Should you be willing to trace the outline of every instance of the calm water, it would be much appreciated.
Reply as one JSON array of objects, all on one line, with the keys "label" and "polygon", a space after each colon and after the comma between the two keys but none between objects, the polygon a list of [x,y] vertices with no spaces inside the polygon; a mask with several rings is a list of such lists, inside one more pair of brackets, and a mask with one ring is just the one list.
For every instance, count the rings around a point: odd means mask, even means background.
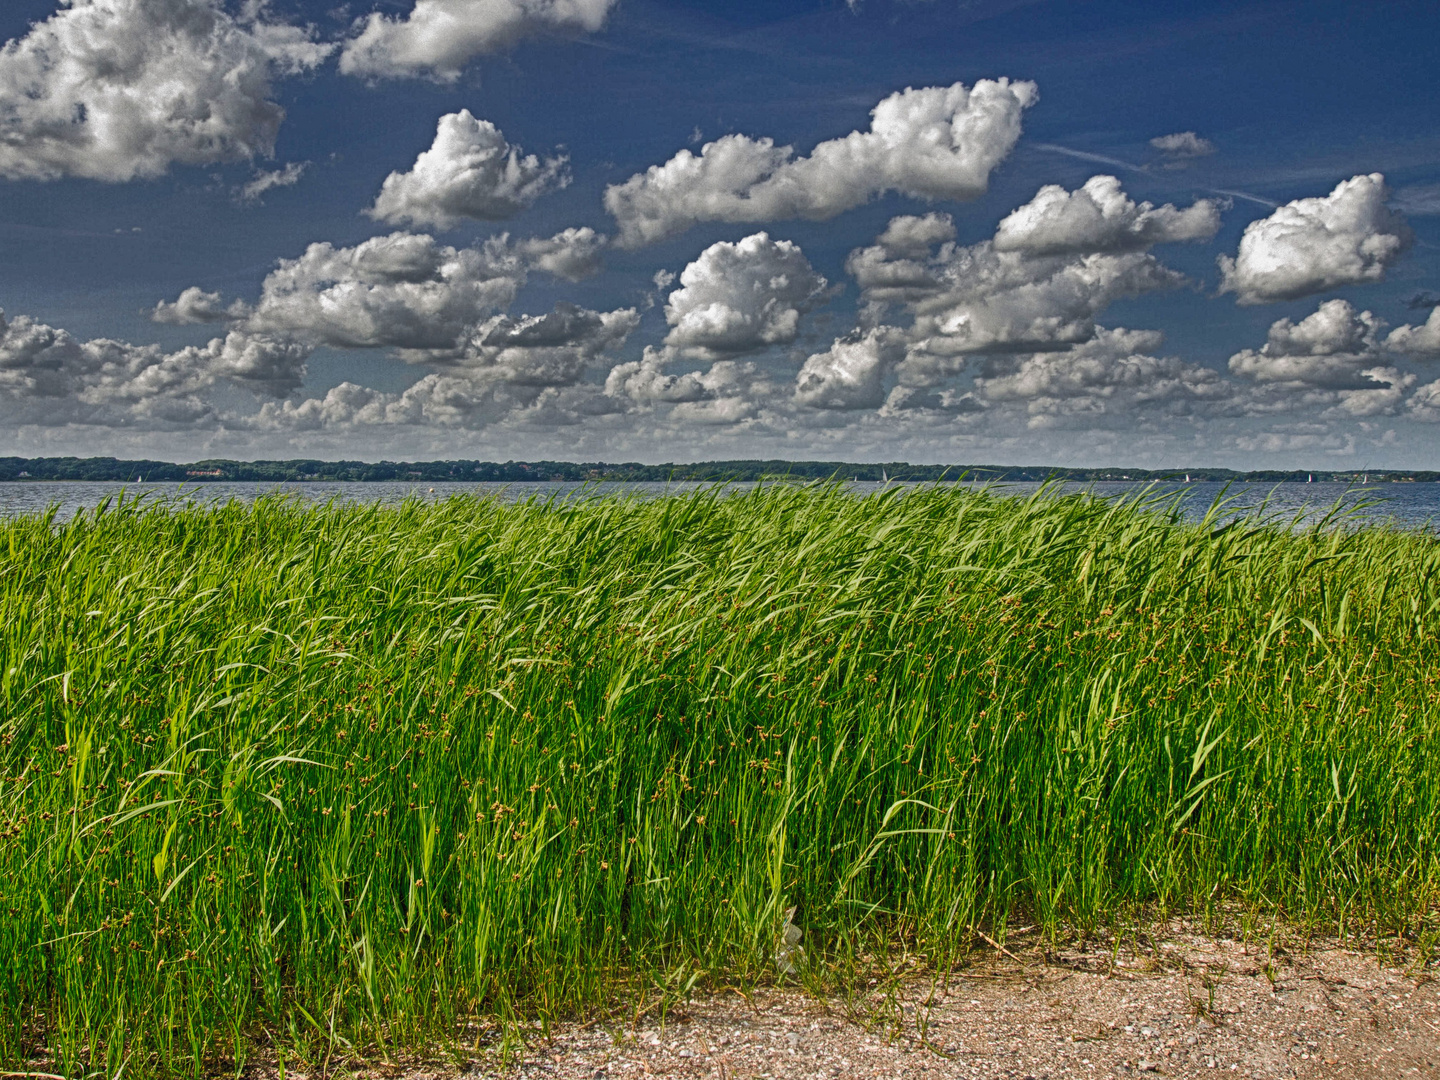
[{"label": "calm water", "polygon": [[[59,521],[121,494],[174,504],[213,504],[279,493],[308,503],[348,503],[398,502],[408,498],[438,500],[457,495],[489,497],[511,502],[535,497],[567,499],[618,494],[645,497],[691,492],[712,486],[697,482],[653,483],[570,483],[560,482],[496,483],[311,482],[283,483],[124,484],[117,482],[21,482],[0,483],[0,517],[42,513],[54,504]],[[1204,483],[1147,485],[1131,481],[1067,484],[1067,491],[1089,490],[1106,497],[1134,496],[1147,490],[1152,494],[1182,493],[1182,511],[1191,518],[1200,517],[1224,493],[1233,513],[1265,505],[1279,516],[1312,520],[1340,501],[1361,521],[1433,528],[1440,524],[1440,483],[1382,484],[1363,486],[1334,483],[1292,484],[1236,484]],[[993,484],[994,492],[1026,496],[1039,486],[1033,483]],[[870,495],[886,487],[882,483],[852,482],[845,486],[858,495]],[[737,491],[749,490],[754,484],[727,485]]]}]

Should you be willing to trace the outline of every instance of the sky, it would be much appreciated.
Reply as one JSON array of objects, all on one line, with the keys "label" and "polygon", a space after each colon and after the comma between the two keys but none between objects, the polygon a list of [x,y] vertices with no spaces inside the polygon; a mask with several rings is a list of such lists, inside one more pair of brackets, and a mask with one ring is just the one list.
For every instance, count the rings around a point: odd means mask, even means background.
[{"label": "sky", "polygon": [[1431,4],[967,0],[351,0],[6,0],[0,25],[0,455],[39,456],[679,461],[740,458],[1166,467],[1440,469],[1440,34]]}]

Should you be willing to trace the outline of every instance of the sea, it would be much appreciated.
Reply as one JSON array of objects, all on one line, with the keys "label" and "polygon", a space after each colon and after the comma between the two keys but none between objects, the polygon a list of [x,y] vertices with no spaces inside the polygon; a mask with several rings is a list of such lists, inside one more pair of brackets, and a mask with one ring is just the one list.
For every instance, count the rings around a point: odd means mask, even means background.
[{"label": "sea", "polygon": [[[281,496],[307,505],[397,503],[409,499],[437,501],[459,496],[489,498],[505,502],[590,499],[617,496],[648,498],[691,493],[719,486],[738,495],[754,488],[755,483],[539,482],[489,483],[361,482],[257,482],[147,483],[18,481],[0,483],[0,518],[48,513],[53,507],[56,521],[66,521],[107,501],[138,499],[149,505],[215,505],[235,501],[247,503],[264,496]],[[1183,517],[1198,521],[1213,510],[1222,521],[1257,511],[1276,522],[1294,526],[1378,524],[1440,532],[1440,483],[1397,483],[1361,484],[1330,482],[1268,484],[1237,482],[1149,483],[1106,481],[1051,485],[1066,493],[1087,492],[1103,498],[1138,498],[1174,501]],[[1022,498],[1035,494],[1039,483],[943,483],[939,485],[852,481],[842,486],[856,497],[926,486],[982,488],[999,495]]]}]

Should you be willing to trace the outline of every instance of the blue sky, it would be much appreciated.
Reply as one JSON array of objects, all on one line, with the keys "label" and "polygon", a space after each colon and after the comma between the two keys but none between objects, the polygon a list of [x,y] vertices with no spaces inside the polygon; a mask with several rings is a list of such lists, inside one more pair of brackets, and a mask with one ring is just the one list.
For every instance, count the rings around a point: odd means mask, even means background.
[{"label": "blue sky", "polygon": [[[201,0],[11,0],[0,16],[0,366],[0,453],[163,456],[692,460],[731,456],[1255,467],[1440,467],[1440,319],[1425,302],[1440,297],[1440,148],[1436,24],[1428,4],[911,2],[714,4],[612,0],[395,0],[351,4]],[[884,134],[870,132],[876,106],[896,117]]]}]

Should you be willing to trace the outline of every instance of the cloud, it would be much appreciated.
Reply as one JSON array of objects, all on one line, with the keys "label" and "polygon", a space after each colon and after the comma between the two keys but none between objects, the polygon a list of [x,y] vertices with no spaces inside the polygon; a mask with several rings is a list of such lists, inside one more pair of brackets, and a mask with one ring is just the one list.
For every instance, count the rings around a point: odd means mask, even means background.
[{"label": "cloud", "polygon": [[219,292],[206,292],[197,286],[185,288],[174,302],[160,301],[152,311],[150,317],[153,322],[171,325],[196,325],[223,322],[243,317],[248,309],[238,301],[226,307]]},{"label": "cloud", "polygon": [[[1406,405],[1406,394],[1419,382],[1416,375],[1393,366],[1393,353],[1410,351],[1427,356],[1422,336],[1411,342],[1397,332],[1382,340],[1385,323],[1368,311],[1358,311],[1346,300],[1334,299],[1321,303],[1315,312],[1298,322],[1283,317],[1271,325],[1266,344],[1257,350],[1243,350],[1229,359],[1229,371],[1254,385],[1254,392],[1245,398],[1245,409],[1254,416],[1268,412],[1310,412],[1324,420],[1398,415]],[[1402,327],[1421,336],[1426,328]]]},{"label": "cloud", "polygon": [[1403,219],[1386,207],[1387,190],[1382,174],[1372,173],[1341,182],[1328,196],[1299,199],[1278,208],[1272,215],[1247,225],[1236,257],[1220,256],[1221,292],[1235,292],[1240,305],[1295,299],[1340,286],[1382,280],[1387,267],[1407,249],[1413,238]]},{"label": "cloud", "polygon": [[680,403],[671,411],[670,420],[680,425],[716,426],[721,427],[741,425],[762,420],[768,403],[779,397],[780,387],[755,363],[722,359],[716,362],[705,372],[695,377],[707,394],[704,399]]},{"label": "cloud", "polygon": [[707,371],[666,374],[663,369],[674,356],[673,351],[646,347],[641,360],[617,364],[608,374],[604,389],[606,396],[627,408],[637,407],[646,412],[660,411],[670,423],[681,425],[725,426],[757,421],[769,403],[781,397],[780,386],[754,363],[729,360],[716,361]]},{"label": "cloud", "polygon": [[1386,348],[1393,352],[1431,359],[1440,358],[1440,306],[1433,306],[1428,319],[1420,325],[1403,325],[1392,331],[1385,342]]},{"label": "cloud", "polygon": [[[873,246],[853,250],[847,258],[846,270],[856,279],[862,290],[862,297],[877,317],[888,305],[896,303],[914,304],[939,293],[943,288],[942,276],[944,265],[954,252],[955,229],[950,214],[931,213],[921,216],[904,215],[892,218]],[[932,252],[931,247],[941,245],[938,255]]]},{"label": "cloud", "polygon": [[[1096,315],[1119,298],[1182,286],[1187,279],[1156,260],[1147,249],[1155,243],[1209,239],[1218,227],[1219,205],[1204,199],[1185,209],[1133,202],[1112,176],[1097,176],[1073,193],[1050,185],[999,223],[994,239],[961,246],[949,214],[894,217],[873,245],[852,251],[845,265],[862,289],[861,321],[872,329],[839,339],[829,351],[808,358],[797,380],[796,401],[806,406],[835,409],[880,407],[884,415],[896,417],[929,413],[962,416],[1033,400],[1026,424],[1039,416],[1117,415],[1158,402],[1218,402],[1225,379],[1207,368],[1153,355],[1161,340],[1152,332],[1104,330],[1096,326]],[[962,372],[975,372],[973,392],[946,384]],[[891,325],[897,306],[910,316],[909,326]],[[900,385],[885,390],[892,374]]]},{"label": "cloud", "polygon": [[311,244],[299,258],[282,260],[262,283],[260,299],[252,306],[239,300],[226,307],[219,295],[191,286],[174,303],[161,301],[151,315],[156,321],[183,324],[229,320],[239,329],[258,337],[342,348],[389,348],[421,354],[457,355],[478,323],[510,306],[532,270],[543,270],[572,280],[594,271],[604,239],[589,228],[569,229],[547,238],[512,240],[504,233],[473,247],[458,248],[440,244],[427,234],[396,232],[347,248],[324,243]]},{"label": "cloud", "polygon": [[484,424],[535,406],[540,389],[573,386],[603,352],[621,346],[640,321],[634,308],[599,313],[561,302],[547,316],[502,316],[533,269],[573,278],[592,271],[604,239],[586,228],[512,242],[506,233],[467,249],[441,245],[428,235],[398,232],[346,248],[312,243],[298,259],[284,260],[263,281],[260,298],[253,306],[193,287],[154,308],[152,319],[177,325],[230,322],[228,335],[174,355],[191,368],[207,372],[208,385],[220,379],[278,399],[299,389],[306,361],[314,347],[393,349],[401,359],[442,367],[399,396],[349,387],[322,401],[274,403],[255,417],[224,420],[269,429],[319,430],[336,423]]},{"label": "cloud", "polygon": [[1131,423],[1138,413],[1152,412],[1170,416],[1194,415],[1224,405],[1232,395],[1232,389],[1218,372],[1204,366],[1154,354],[1162,345],[1162,335],[1154,331],[1099,329],[1091,340],[1064,353],[1041,353],[1018,357],[998,358],[988,362],[985,373],[975,379],[975,396],[987,405],[1023,405],[1028,428],[1039,428],[1078,423],[1088,426]]},{"label": "cloud", "polygon": [[1347,300],[1335,299],[1322,303],[1314,313],[1297,323],[1285,317],[1270,326],[1266,344],[1258,350],[1244,350],[1232,356],[1227,364],[1233,374],[1261,383],[1277,383],[1328,390],[1374,390],[1388,388],[1389,382],[1377,375],[1379,336],[1385,325],[1369,311],[1357,312]]},{"label": "cloud", "polygon": [[11,422],[164,428],[216,422],[218,410],[201,395],[223,381],[265,396],[283,396],[299,387],[310,350],[302,345],[233,331],[202,346],[190,346],[168,354],[155,345],[140,346],[105,338],[86,341],[23,316],[7,321],[0,311],[0,404]]},{"label": "cloud", "polygon": [[375,204],[366,212],[375,219],[390,223],[451,229],[465,220],[500,221],[514,216],[544,194],[569,184],[565,156],[541,159],[509,144],[498,128],[488,121],[476,119],[467,109],[440,117],[432,146],[420,154],[410,172],[392,172],[384,182]]},{"label": "cloud", "polygon": [[291,162],[281,169],[268,171],[257,170],[253,178],[238,189],[236,196],[239,202],[248,205],[258,204],[266,193],[274,189],[293,186],[301,179],[308,168],[309,162]]},{"label": "cloud", "polygon": [[265,19],[262,4],[247,3],[238,17],[226,13],[221,0],[75,0],[0,50],[0,177],[49,181],[66,175],[113,182],[160,176],[173,164],[201,164],[269,156],[285,112],[271,97],[273,80],[313,69],[333,48],[313,41],[309,30]]},{"label": "cloud", "polygon": [[260,431],[312,432],[329,431],[341,433],[381,426],[387,427],[387,445],[392,445],[396,432],[406,429],[421,431],[478,431],[492,427],[511,432],[523,427],[567,427],[617,411],[617,404],[596,389],[582,386],[533,388],[509,386],[502,382],[477,381],[462,374],[437,373],[426,376],[400,394],[387,393],[347,382],[330,389],[322,398],[267,403],[246,425]]},{"label": "cloud", "polygon": [[826,220],[891,190],[916,198],[967,200],[985,193],[991,171],[1006,157],[1019,137],[1021,113],[1038,99],[1035,83],[983,79],[969,89],[959,82],[949,87],[909,88],[883,99],[872,111],[871,129],[818,144],[808,157],[795,157],[793,147],[775,145],[772,139],[730,135],[705,145],[698,156],[684,149],[667,162],[605,190],[604,204],[620,225],[620,245],[634,248],[675,235],[702,221],[757,222],[796,218]]},{"label": "cloud", "polygon": [[1429,216],[1440,215],[1440,183],[1408,186],[1397,190],[1392,200],[1393,207],[1402,213],[1413,216]]},{"label": "cloud", "polygon": [[0,309],[0,389],[11,396],[57,396],[65,392],[67,369],[73,370],[82,361],[81,344],[65,331],[56,329],[22,315],[7,322]]},{"label": "cloud", "polygon": [[[1068,193],[1048,191],[1009,222],[1016,250],[999,251],[994,241],[959,247],[953,220],[944,213],[893,217],[874,245],[852,252],[846,266],[862,287],[862,326],[805,359],[788,386],[749,365],[714,364],[708,371],[670,370],[678,359],[716,360],[795,339],[800,314],[828,291],[797,248],[759,233],[737,244],[716,243],[687,268],[665,311],[672,328],[663,348],[647,348],[641,360],[615,365],[606,381],[606,394],[663,418],[664,423],[738,424],[768,430],[841,428],[859,422],[984,428],[987,415],[1033,426],[1088,416],[1115,428],[1130,414],[1207,416],[1231,407],[1235,388],[1218,371],[1157,355],[1158,333],[1096,328],[1094,315],[1121,296],[1177,286],[1186,280],[1143,250],[1087,251],[1084,247],[1135,248],[1166,240],[1205,238],[1213,234],[1215,208],[1207,203],[1183,210],[1136,205],[1106,181],[1088,188],[1117,210],[1099,226],[1067,208]],[[951,382],[984,356],[970,390]],[[909,327],[882,321],[897,304],[912,316]],[[1027,247],[1048,251],[1060,246],[1065,254],[1032,254]]]},{"label": "cloud", "polygon": [[630,361],[615,365],[608,374],[605,383],[605,393],[616,398],[623,398],[644,406],[702,401],[709,393],[698,372],[667,374],[662,369],[670,357],[666,352],[647,347],[640,361]]},{"label": "cloud", "polygon": [[473,375],[495,378],[516,385],[539,387],[573,385],[601,353],[620,347],[639,324],[639,314],[633,307],[603,313],[560,302],[550,314],[539,316],[497,316],[478,327],[458,365]]},{"label": "cloud", "polygon": [[1246,454],[1304,453],[1311,461],[1317,452],[1335,456],[1349,456],[1354,454],[1357,441],[1353,433],[1328,430],[1313,430],[1314,425],[1294,425],[1298,430],[1267,431],[1256,434],[1243,434],[1236,437],[1235,447]]},{"label": "cloud", "polygon": [[948,214],[894,219],[875,245],[853,251],[845,264],[862,288],[863,314],[872,324],[880,322],[893,304],[902,304],[914,317],[908,331],[910,354],[900,369],[906,384],[927,385],[958,370],[954,357],[989,352],[1028,352],[1065,349],[1090,339],[1095,331],[1095,315],[1119,298],[1182,286],[1186,279],[1144,251],[1033,256],[1022,250],[1000,251],[992,240],[961,247],[946,239],[932,252],[922,242],[954,235]]},{"label": "cloud", "polygon": [[499,52],[526,38],[548,33],[592,33],[600,30],[616,0],[417,0],[409,14],[399,19],[376,12],[356,22],[357,33],[345,43],[340,60],[341,73],[373,79],[413,77],[426,77],[443,82],[457,81],[467,63],[479,55]]},{"label": "cloud", "polygon": [[403,421],[403,411],[391,409],[398,399],[398,395],[390,395],[347,381],[329,389],[323,397],[306,399],[299,402],[288,401],[265,404],[254,422],[255,426],[265,429],[316,430],[326,427],[350,427]]},{"label": "cloud", "polygon": [[634,308],[597,312],[562,302],[546,315],[496,316],[475,328],[463,350],[401,393],[386,393],[347,382],[330,389],[322,398],[268,402],[248,423],[259,429],[313,431],[351,427],[393,426],[477,429],[497,424],[571,426],[588,418],[619,412],[623,406],[605,396],[600,387],[581,382],[589,366],[607,352],[621,347],[640,320]]},{"label": "cloud", "polygon": [[720,359],[795,341],[800,317],[827,298],[826,280],[813,270],[800,248],[791,242],[773,240],[763,231],[738,241],[712,244],[680,274],[681,287],[670,294],[664,311],[671,328],[664,343],[681,355],[703,359]]},{"label": "cloud", "polygon": [[885,401],[884,378],[905,355],[904,336],[891,327],[876,327],[862,333],[857,332],[835,341],[827,351],[810,356],[798,372],[794,396],[800,405],[812,408],[842,410],[879,408]]},{"label": "cloud", "polygon": [[1109,155],[1079,150],[1057,144],[1036,142],[1030,145],[1035,149],[1068,157],[1093,164],[1099,164],[1129,171],[1142,172],[1146,171],[1146,166]]},{"label": "cloud", "polygon": [[988,407],[976,394],[955,389],[933,390],[902,385],[895,385],[876,414],[881,418],[908,420],[918,416],[936,416],[942,424],[949,425],[959,418],[973,419],[986,412]]},{"label": "cloud", "polygon": [[1417,388],[1407,402],[1407,411],[1412,418],[1424,422],[1433,423],[1440,422],[1440,379]]},{"label": "cloud", "polygon": [[665,373],[666,351],[648,348],[641,361],[616,365],[606,382],[606,393],[650,415],[656,431],[739,426],[757,432],[825,432],[894,436],[904,431],[1002,436],[1020,431],[1057,428],[1168,433],[1176,422],[1197,425],[1242,411],[1235,385],[1214,369],[1156,354],[1162,340],[1159,332],[1100,328],[1091,340],[1065,353],[1036,353],[988,358],[968,389],[963,386],[920,387],[903,384],[886,389],[887,378],[904,352],[904,335],[894,327],[880,327],[840,338],[831,348],[808,358],[789,387],[778,383],[751,364],[720,362],[703,372]]},{"label": "cloud", "polygon": [[525,267],[502,236],[473,249],[440,245],[429,235],[399,232],[366,241],[352,248],[337,248],[328,243],[311,244],[300,258],[284,260],[263,281],[260,299],[245,323],[250,330],[339,347],[392,347],[417,350],[454,350],[468,329],[481,319],[510,305],[524,280]]},{"label": "cloud", "polygon": [[516,241],[515,248],[517,254],[529,267],[545,271],[573,283],[598,273],[601,267],[601,255],[609,240],[588,226],[568,228],[548,238],[532,238]]},{"label": "cloud", "polygon": [[304,375],[304,365],[313,350],[308,345],[292,340],[255,335],[241,331],[230,331],[216,349],[216,340],[207,346],[215,374],[268,397],[282,397],[299,389]]},{"label": "cloud", "polygon": [[942,213],[930,213],[922,216],[904,215],[891,218],[886,228],[877,238],[877,242],[890,260],[928,258],[932,247],[956,239],[956,232],[951,215]]},{"label": "cloud", "polygon": [[1171,165],[1179,165],[1196,158],[1212,155],[1217,151],[1213,143],[1191,131],[1186,131],[1152,138],[1148,144],[1166,157]]},{"label": "cloud", "polygon": [[1373,351],[1384,323],[1368,311],[1357,312],[1349,302],[1337,299],[1322,303],[1314,313],[1297,323],[1288,318],[1278,320],[1270,326],[1263,352],[1273,357],[1293,357],[1328,356],[1340,354],[1367,354]]},{"label": "cloud", "polygon": [[1043,186],[1033,199],[1000,221],[993,244],[997,252],[1018,251],[1033,255],[1047,255],[1145,250],[1158,243],[1210,240],[1219,229],[1221,204],[1203,198],[1182,211],[1170,203],[1157,208],[1148,202],[1135,203],[1121,190],[1120,181],[1111,175],[1096,175],[1072,193],[1057,185]]},{"label": "cloud", "polygon": [[328,390],[323,397],[265,403],[248,424],[259,430],[296,432],[374,428],[449,428],[474,429],[502,420],[514,405],[505,399],[503,387],[476,381],[463,374],[428,374],[401,393],[387,393],[346,381]]}]

